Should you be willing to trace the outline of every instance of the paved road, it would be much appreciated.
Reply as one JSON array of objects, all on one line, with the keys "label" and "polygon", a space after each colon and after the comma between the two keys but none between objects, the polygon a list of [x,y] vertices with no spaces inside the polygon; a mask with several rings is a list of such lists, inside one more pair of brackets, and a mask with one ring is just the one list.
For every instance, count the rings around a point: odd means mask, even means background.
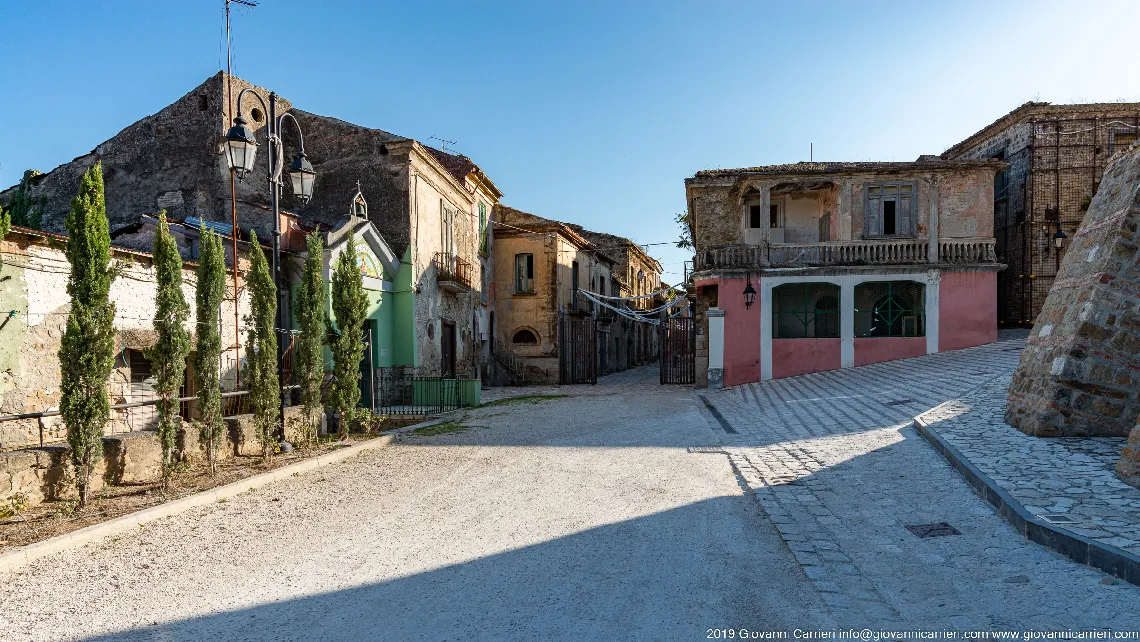
[{"label": "paved road", "polygon": [[[1124,584],[1030,542],[1014,532],[910,426],[910,417],[1014,368],[1025,333],[1004,333],[999,344],[855,369],[749,385],[704,395],[737,434],[720,433],[734,464],[817,588],[840,626],[897,630],[1140,630],[1140,587]],[[962,534],[920,540],[905,526],[947,522]]]},{"label": "paved road", "polygon": [[744,494],[724,455],[688,454],[685,447],[710,443],[715,437],[690,391],[656,385],[654,368],[605,377],[601,386],[573,389],[580,397],[490,407],[471,412],[464,433],[412,438],[314,474],[307,474],[155,524],[99,546],[46,558],[20,575],[0,576],[0,638],[7,640],[91,639],[173,640],[389,639],[393,640],[528,639],[704,639],[709,628],[744,627],[756,630],[833,627],[824,603],[754,499]]}]

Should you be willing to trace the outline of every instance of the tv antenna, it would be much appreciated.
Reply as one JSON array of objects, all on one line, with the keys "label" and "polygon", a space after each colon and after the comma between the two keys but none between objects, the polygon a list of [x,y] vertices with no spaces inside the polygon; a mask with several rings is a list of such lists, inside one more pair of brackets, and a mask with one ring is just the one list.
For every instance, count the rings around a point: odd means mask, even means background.
[{"label": "tv antenna", "polygon": [[455,145],[457,141],[444,139],[436,136],[430,136],[429,139],[437,140],[441,142],[441,151],[447,153],[447,144]]}]

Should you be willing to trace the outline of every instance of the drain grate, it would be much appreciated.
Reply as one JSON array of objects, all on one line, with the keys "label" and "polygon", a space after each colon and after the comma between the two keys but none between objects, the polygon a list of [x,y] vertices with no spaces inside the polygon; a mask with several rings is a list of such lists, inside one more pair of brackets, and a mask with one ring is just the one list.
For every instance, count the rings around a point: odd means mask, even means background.
[{"label": "drain grate", "polygon": [[914,403],[917,401],[913,399],[901,399],[903,400],[898,400],[886,402],[885,405],[890,406],[897,406]]},{"label": "drain grate", "polygon": [[1060,514],[1039,514],[1038,517],[1049,523],[1056,524],[1077,524],[1078,522],[1068,515]]},{"label": "drain grate", "polygon": [[689,453],[702,454],[727,454],[721,446],[691,446],[687,448]]},{"label": "drain grate", "polygon": [[951,525],[945,522],[938,523],[911,525],[906,525],[905,528],[920,538],[929,538],[962,534]]}]

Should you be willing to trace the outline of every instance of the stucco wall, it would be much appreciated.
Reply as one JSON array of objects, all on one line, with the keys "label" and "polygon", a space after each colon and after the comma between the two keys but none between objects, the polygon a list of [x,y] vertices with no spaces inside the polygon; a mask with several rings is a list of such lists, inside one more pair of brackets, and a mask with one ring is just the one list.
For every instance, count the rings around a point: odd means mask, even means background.
[{"label": "stucco wall", "polygon": [[781,378],[841,368],[841,339],[833,339],[773,339],[772,344],[772,358],[773,378]]},{"label": "stucco wall", "polygon": [[[744,278],[720,279],[718,286],[719,306],[724,312],[725,339],[724,372],[724,385],[729,386],[760,379],[761,340],[761,325],[759,299],[751,308],[745,309],[743,293],[746,286]],[[753,277],[753,288],[760,290],[760,278]]]},{"label": "stucco wall", "polygon": [[997,340],[998,331],[997,320],[996,273],[991,271],[942,271],[939,289],[939,352],[992,343]]},{"label": "stucco wall", "polygon": [[925,336],[918,337],[855,337],[854,342],[854,366],[860,366],[887,361],[921,356],[927,353],[927,341]]}]

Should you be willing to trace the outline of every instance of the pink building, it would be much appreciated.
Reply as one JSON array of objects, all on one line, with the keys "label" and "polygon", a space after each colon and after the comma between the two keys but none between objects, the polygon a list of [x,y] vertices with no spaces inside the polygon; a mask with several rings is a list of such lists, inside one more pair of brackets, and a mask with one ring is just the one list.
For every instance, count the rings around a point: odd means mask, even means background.
[{"label": "pink building", "polygon": [[718,387],[862,365],[985,344],[997,339],[996,273],[1004,267],[995,260],[993,230],[993,178],[1007,166],[999,161],[947,161],[926,155],[915,162],[806,163],[699,172],[686,181],[689,226],[695,248],[694,284],[697,301],[697,386]]}]

